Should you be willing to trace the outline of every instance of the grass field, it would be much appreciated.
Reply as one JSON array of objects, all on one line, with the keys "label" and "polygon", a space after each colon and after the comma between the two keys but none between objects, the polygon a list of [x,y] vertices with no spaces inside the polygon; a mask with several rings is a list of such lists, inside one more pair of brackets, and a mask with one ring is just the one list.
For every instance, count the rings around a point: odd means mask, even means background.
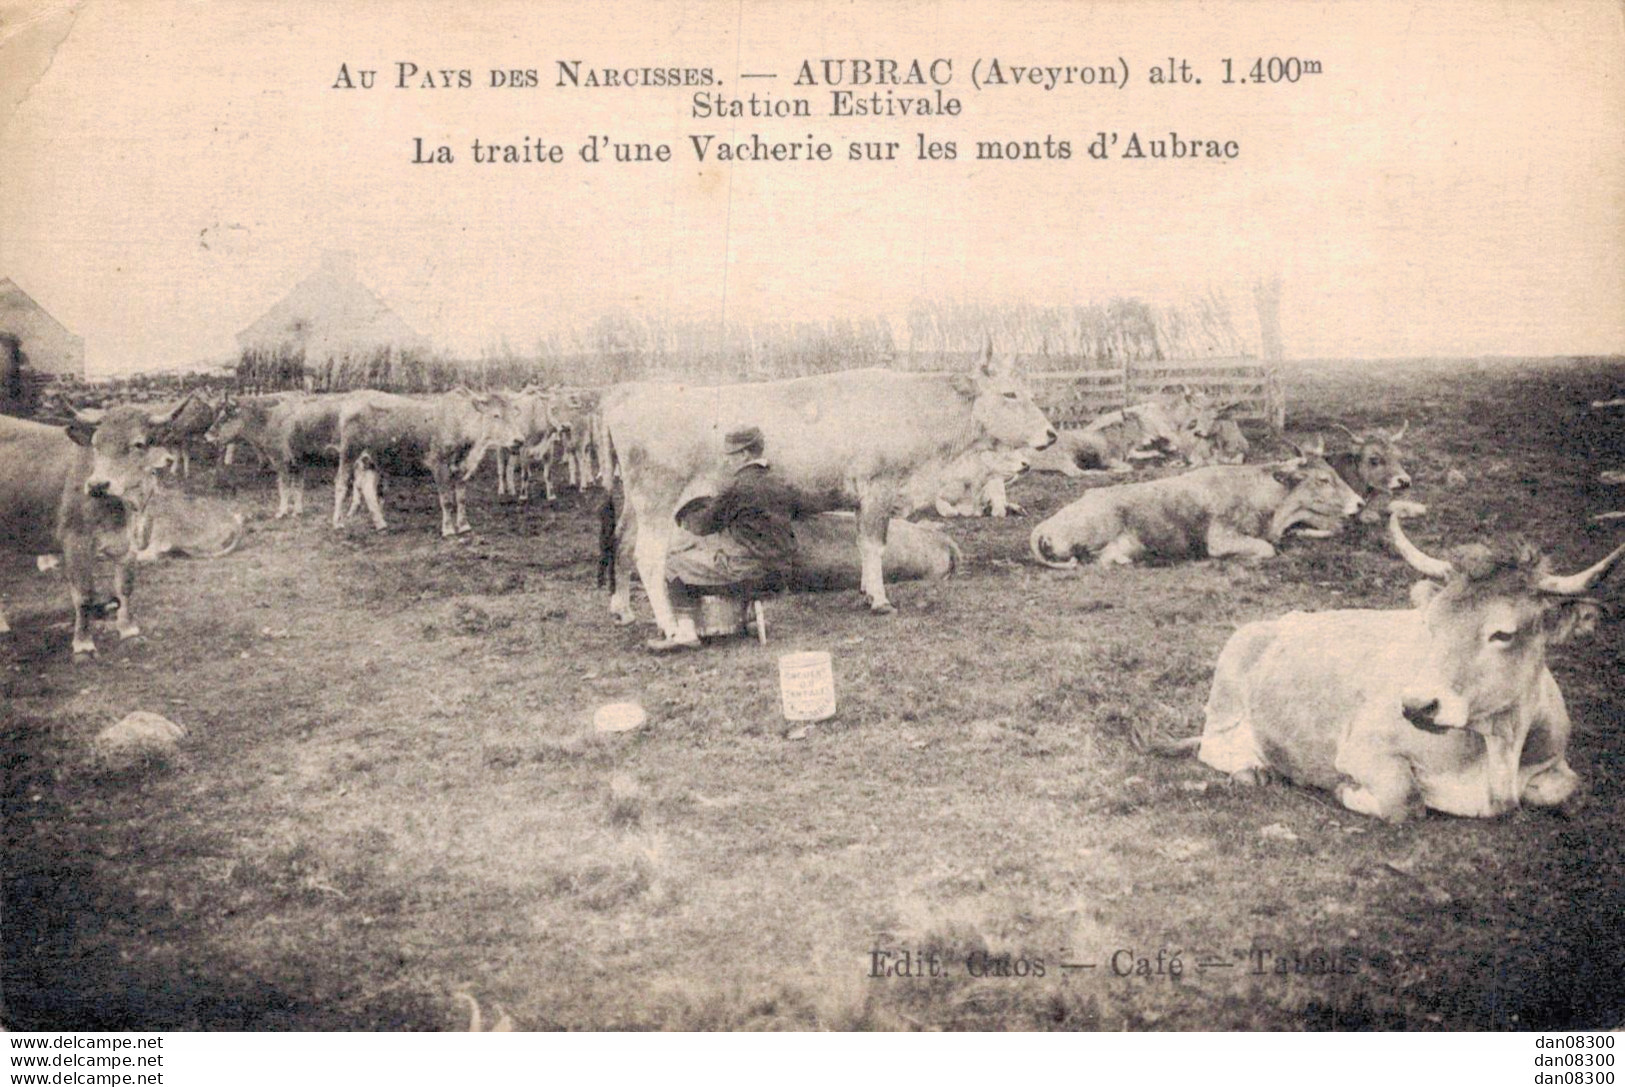
[{"label": "grass field", "polygon": [[[252,531],[235,556],[143,568],[136,605],[148,637],[122,646],[108,625],[96,663],[69,662],[66,604],[39,574],[5,574],[14,634],[0,643],[4,698],[4,1001],[9,1028],[460,1029],[468,1020],[455,991],[507,1008],[519,1028],[1504,1029],[1625,1024],[1625,642],[1616,616],[1550,661],[1577,723],[1570,757],[1591,797],[1572,818],[1529,809],[1497,822],[1433,816],[1392,828],[1339,809],[1327,796],[1287,787],[1237,790],[1199,764],[1137,754],[1130,733],[1195,734],[1215,655],[1238,623],[1298,608],[1404,605],[1413,576],[1374,533],[1292,544],[1273,562],[1055,573],[1027,560],[1030,527],[1081,491],[1080,482],[1041,476],[1012,488],[1028,518],[953,524],[967,562],[949,582],[897,586],[898,615],[873,618],[846,592],[770,601],[774,645],[741,641],[669,659],[645,654],[651,626],[615,627],[593,585],[596,499],[499,506],[488,475],[475,487],[474,538],[443,543],[428,481],[402,481],[392,490],[393,531],[328,529],[326,487],[313,487],[303,522],[271,522],[272,484],[241,465],[191,484],[241,501]],[[1412,532],[1430,550],[1492,534],[1525,533],[1573,570],[1617,544],[1625,529],[1588,525],[1588,514],[1625,506],[1595,475],[1625,465],[1625,428],[1586,405],[1625,390],[1625,364],[1568,361],[1294,366],[1285,376],[1294,431],[1410,422],[1408,466],[1431,513]],[[166,714],[190,730],[175,761],[119,773],[100,771],[88,752],[96,731],[138,708]],[[777,708],[777,654],[827,648],[835,659],[840,714],[793,740]],[[590,732],[594,708],[627,697],[648,707],[649,726],[625,736]],[[946,976],[871,978],[875,951],[909,950]]]}]

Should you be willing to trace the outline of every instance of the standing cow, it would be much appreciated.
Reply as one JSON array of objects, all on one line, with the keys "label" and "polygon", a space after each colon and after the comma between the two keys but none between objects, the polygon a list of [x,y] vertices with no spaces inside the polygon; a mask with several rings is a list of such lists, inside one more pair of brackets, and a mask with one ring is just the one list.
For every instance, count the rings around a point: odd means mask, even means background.
[{"label": "standing cow", "polygon": [[[16,554],[32,557],[59,552],[75,614],[72,649],[77,657],[96,652],[88,624],[100,610],[94,599],[94,562],[99,557],[112,557],[115,563],[116,627],[122,639],[140,634],[132,609],[133,552],[146,542],[137,537],[145,504],[153,489],[152,475],[172,465],[173,457],[162,445],[169,438],[167,428],[180,407],[155,416],[134,405],[110,408],[98,423],[76,418],[66,429],[0,416],[0,546]],[[0,632],[9,629],[0,614]]]},{"label": "standing cow", "polygon": [[191,393],[175,409],[174,420],[168,429],[168,444],[178,460],[171,471],[189,480],[192,455],[204,442],[217,417],[219,406],[200,393]]},{"label": "standing cow", "polygon": [[301,392],[225,399],[205,439],[225,447],[238,442],[249,444],[275,471],[278,493],[277,519],[302,514],[306,471],[311,464],[333,462],[336,457],[339,414],[346,394],[310,395]]},{"label": "standing cow", "polygon": [[1428,579],[1412,588],[1413,609],[1300,612],[1244,626],[1233,635],[1218,658],[1202,735],[1165,749],[1195,749],[1201,761],[1248,784],[1274,771],[1294,782],[1331,791],[1350,810],[1400,823],[1417,805],[1461,816],[1499,816],[1523,804],[1560,805],[1575,793],[1579,780],[1565,759],[1570,722],[1563,697],[1546,663],[1546,649],[1592,629],[1598,604],[1584,597],[1625,554],[1625,545],[1579,574],[1554,576],[1544,558],[1527,546],[1516,550],[1462,549],[1453,562],[1428,556],[1410,542],[1395,512],[1389,519],[1390,536],[1401,555]]},{"label": "standing cow", "polygon": [[[636,531],[635,560],[661,632],[669,635],[676,629],[664,573],[679,503],[714,482],[723,465],[723,435],[749,425],[760,428],[774,473],[821,509],[856,508],[862,588],[874,613],[894,612],[883,582],[882,560],[889,522],[922,491],[918,478],[935,478],[953,459],[974,448],[1047,446],[1057,435],[1008,364],[994,364],[990,343],[977,368],[962,376],[866,369],[772,382],[706,388],[650,384],[621,385],[604,394],[603,413],[612,453],[623,476],[627,506]],[[630,581],[622,577],[612,598],[612,611],[623,622],[631,622]]]},{"label": "standing cow", "polygon": [[382,466],[416,460],[432,474],[442,513],[441,535],[450,537],[472,531],[465,510],[466,481],[475,473],[487,450],[501,445],[516,453],[525,439],[515,408],[499,393],[476,394],[464,388],[420,400],[373,391],[347,395],[340,409],[338,430],[339,466],[335,482],[333,526],[338,529],[344,523],[347,473],[354,468],[356,485],[366,503],[376,530],[387,529],[378,496],[378,472]]}]

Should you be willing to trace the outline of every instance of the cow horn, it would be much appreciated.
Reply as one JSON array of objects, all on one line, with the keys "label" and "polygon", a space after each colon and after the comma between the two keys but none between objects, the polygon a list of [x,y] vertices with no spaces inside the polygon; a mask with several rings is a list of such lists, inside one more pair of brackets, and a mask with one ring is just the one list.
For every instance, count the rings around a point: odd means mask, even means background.
[{"label": "cow horn", "polygon": [[1333,423],[1332,425],[1345,432],[1353,442],[1358,443],[1362,440],[1358,434],[1344,424],[1338,423]]},{"label": "cow horn", "polygon": [[1546,575],[1537,580],[1536,587],[1539,592],[1557,595],[1577,595],[1585,593],[1625,555],[1625,545],[1621,545],[1593,566],[1577,573],[1565,576]]},{"label": "cow horn", "polygon": [[1401,525],[1401,519],[1398,513],[1391,513],[1389,520],[1390,537],[1397,551],[1414,569],[1430,578],[1443,579],[1455,570],[1453,563],[1427,555],[1414,545],[1405,534]]},{"label": "cow horn", "polygon": [[1408,429],[1409,423],[1408,417],[1399,430],[1393,433],[1390,438],[1391,442],[1396,443],[1400,441]]}]

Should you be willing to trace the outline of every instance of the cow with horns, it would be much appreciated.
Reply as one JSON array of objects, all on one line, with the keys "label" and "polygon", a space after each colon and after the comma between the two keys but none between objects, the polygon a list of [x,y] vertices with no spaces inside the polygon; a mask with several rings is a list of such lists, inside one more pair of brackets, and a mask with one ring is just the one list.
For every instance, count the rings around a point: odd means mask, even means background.
[{"label": "cow with horns", "polygon": [[1331,791],[1346,808],[1397,823],[1420,807],[1463,816],[1501,816],[1524,804],[1555,807],[1575,796],[1580,781],[1565,759],[1571,724],[1562,695],[1546,663],[1547,649],[1593,628],[1599,607],[1587,594],[1625,554],[1625,545],[1579,573],[1554,575],[1546,559],[1528,545],[1495,551],[1479,546],[1461,548],[1450,561],[1427,555],[1409,540],[1396,513],[1389,515],[1389,533],[1398,552],[1427,579],[1412,588],[1413,609],[1304,612],[1245,625],[1232,636],[1218,659],[1201,737],[1166,746],[1165,751],[1195,749],[1200,760],[1248,784],[1275,772],[1294,782]]}]

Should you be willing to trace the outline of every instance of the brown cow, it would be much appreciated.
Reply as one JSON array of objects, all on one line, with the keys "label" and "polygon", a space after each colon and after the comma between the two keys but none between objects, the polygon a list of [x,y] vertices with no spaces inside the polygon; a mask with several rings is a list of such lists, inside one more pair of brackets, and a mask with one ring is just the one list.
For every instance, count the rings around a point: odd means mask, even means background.
[{"label": "brown cow", "polygon": [[377,493],[378,470],[385,465],[417,459],[433,477],[442,512],[442,535],[448,537],[472,531],[465,512],[466,481],[473,475],[488,448],[506,446],[511,452],[520,449],[525,436],[518,423],[518,411],[502,395],[460,389],[421,400],[372,391],[347,395],[340,409],[338,427],[339,467],[335,482],[333,527],[342,527],[346,514],[344,503],[350,468],[356,468],[355,483],[367,505],[375,528],[381,532],[387,528]]},{"label": "brown cow", "polygon": [[1396,431],[1389,435],[1375,429],[1359,434],[1344,426],[1337,424],[1349,437],[1352,444],[1349,450],[1330,455],[1326,458],[1354,491],[1368,502],[1360,520],[1367,524],[1377,524],[1384,514],[1379,499],[1388,499],[1411,486],[1411,478],[1404,468],[1398,444],[1408,430],[1408,420]]},{"label": "brown cow", "polygon": [[1399,823],[1419,806],[1463,816],[1500,816],[1523,804],[1553,806],[1574,796],[1580,780],[1565,759],[1571,723],[1560,691],[1546,663],[1547,648],[1592,629],[1598,608],[1586,595],[1625,554],[1625,545],[1580,573],[1559,577],[1532,548],[1466,548],[1449,561],[1423,554],[1405,535],[1397,513],[1389,515],[1390,536],[1402,556],[1429,580],[1412,587],[1413,609],[1300,612],[1246,625],[1233,635],[1218,658],[1202,736],[1163,747],[1167,751],[1195,748],[1202,761],[1249,784],[1274,771],[1297,783],[1332,791],[1347,809]]},{"label": "brown cow", "polygon": [[[919,490],[918,478],[936,477],[948,463],[972,448],[1047,446],[1056,433],[1007,363],[995,365],[990,343],[976,371],[963,376],[862,369],[780,381],[709,388],[656,384],[621,385],[605,393],[603,411],[613,455],[622,473],[628,506],[636,525],[635,558],[661,632],[669,636],[676,628],[665,579],[666,562],[678,507],[723,468],[723,435],[744,426],[758,427],[765,436],[766,458],[783,481],[823,508],[858,508],[857,535],[863,590],[876,614],[893,612],[883,581],[882,558],[889,523]],[[630,579],[622,578],[612,599],[612,611],[622,622],[631,622]]]},{"label": "brown cow", "polygon": [[276,475],[278,494],[277,519],[303,513],[305,475],[309,465],[336,461],[339,413],[346,394],[313,395],[300,393],[283,393],[239,399],[227,397],[205,439],[224,446],[239,442],[249,444],[272,468]]},{"label": "brown cow", "polygon": [[1046,566],[1074,568],[1083,556],[1094,557],[1100,565],[1129,564],[1146,555],[1167,559],[1237,555],[1268,559],[1286,530],[1306,520],[1315,526],[1310,534],[1325,534],[1324,522],[1354,515],[1364,504],[1311,445],[1303,448],[1295,461],[1249,466],[1210,466],[1162,479],[1094,488],[1037,526],[1029,539],[1033,556]]},{"label": "brown cow", "polygon": [[[134,529],[142,523],[140,515],[151,492],[152,474],[170,466],[174,458],[162,445],[168,437],[167,428],[179,408],[153,417],[140,407],[129,405],[110,408],[97,424],[77,419],[64,429],[0,415],[0,546],[25,557],[59,553],[76,617],[71,646],[76,657],[96,652],[88,623],[105,608],[94,601],[94,562],[103,555],[115,561],[116,627],[122,639],[140,634],[133,612],[133,552],[145,543]],[[0,616],[0,630],[8,629]]]}]

